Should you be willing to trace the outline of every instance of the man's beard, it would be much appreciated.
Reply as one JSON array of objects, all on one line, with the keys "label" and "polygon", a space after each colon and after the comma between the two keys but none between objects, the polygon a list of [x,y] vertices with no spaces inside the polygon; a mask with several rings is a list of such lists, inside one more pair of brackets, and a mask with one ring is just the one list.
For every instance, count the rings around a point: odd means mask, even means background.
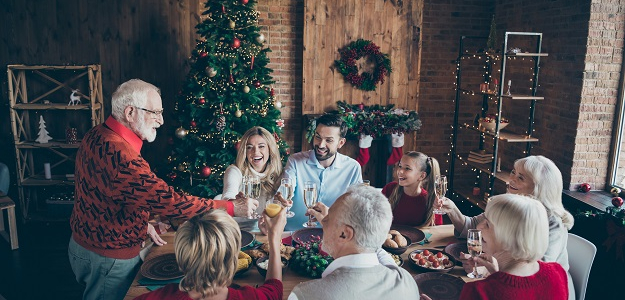
[{"label": "man's beard", "polygon": [[151,127],[146,123],[148,122],[140,122],[140,123],[133,127],[132,129],[140,138],[149,142],[153,142],[155,140],[156,136],[156,132],[152,131],[152,127]]},{"label": "man's beard", "polygon": [[327,148],[326,148],[328,152],[324,155],[321,155],[317,152],[319,148],[318,146],[314,146],[315,150],[315,155],[318,161],[324,161],[333,157],[336,153],[337,152],[333,152]]}]

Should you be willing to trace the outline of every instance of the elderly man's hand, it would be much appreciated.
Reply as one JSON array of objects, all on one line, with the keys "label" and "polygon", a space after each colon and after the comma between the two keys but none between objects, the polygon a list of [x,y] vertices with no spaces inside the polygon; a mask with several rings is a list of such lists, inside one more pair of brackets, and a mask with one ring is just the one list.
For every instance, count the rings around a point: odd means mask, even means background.
[{"label": "elderly man's hand", "polygon": [[240,192],[233,201],[234,207],[234,215],[238,217],[243,217],[250,218],[260,203],[256,200],[251,198],[247,198]]},{"label": "elderly man's hand", "polygon": [[304,214],[307,216],[311,216],[315,219],[319,221],[323,220],[328,213],[328,207],[324,204],[321,202],[317,202],[313,208],[311,209],[307,209],[306,213]]}]

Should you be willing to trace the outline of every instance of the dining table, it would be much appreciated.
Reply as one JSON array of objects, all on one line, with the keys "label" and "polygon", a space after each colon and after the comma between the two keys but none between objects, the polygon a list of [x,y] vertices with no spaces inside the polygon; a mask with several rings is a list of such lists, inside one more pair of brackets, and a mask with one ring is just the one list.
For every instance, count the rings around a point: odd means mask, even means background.
[{"label": "dining table", "polygon": [[[410,274],[415,275],[425,272],[414,266],[409,260],[409,253],[417,249],[433,249],[437,251],[442,251],[447,245],[459,242],[466,242],[466,240],[460,240],[454,236],[454,227],[450,224],[444,225],[420,227],[415,227],[425,233],[428,238],[425,243],[412,243],[404,253],[400,255],[404,262],[402,267],[407,270]],[[297,284],[315,279],[309,277],[303,276],[297,273],[289,267],[283,269],[283,299],[287,299],[292,290]],[[240,285],[258,286],[263,284],[264,279],[253,264],[249,270],[239,275],[235,276],[233,283]],[[150,291],[147,286],[139,284],[139,280],[143,278],[139,271],[126,295],[125,300],[131,300],[138,296]],[[159,251],[152,251],[146,256],[146,260],[155,252],[159,254],[169,252],[173,253],[174,236],[175,232],[166,232],[160,236],[169,243],[163,246],[153,246]],[[476,280],[468,277],[463,267],[456,265],[448,274],[461,278],[463,281],[468,282]],[[258,233],[254,236],[258,242],[263,243],[267,242],[267,236]],[[288,237],[292,232],[285,232]]]}]

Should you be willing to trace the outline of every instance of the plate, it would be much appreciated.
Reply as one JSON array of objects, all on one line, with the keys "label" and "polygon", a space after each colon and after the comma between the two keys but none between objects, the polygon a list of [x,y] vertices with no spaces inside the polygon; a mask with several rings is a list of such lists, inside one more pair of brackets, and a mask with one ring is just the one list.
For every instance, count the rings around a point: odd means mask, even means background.
[{"label": "plate", "polygon": [[150,279],[157,280],[169,280],[181,277],[184,275],[179,269],[174,253],[167,253],[152,258],[142,264],[140,271],[143,276]]},{"label": "plate", "polygon": [[425,238],[425,233],[422,231],[416,228],[410,226],[400,225],[392,225],[390,230],[397,230],[403,235],[407,237],[411,240],[412,244],[418,243],[424,240]]},{"label": "plate", "polygon": [[413,276],[417,284],[420,293],[425,294],[432,299],[443,300],[458,300],[462,289],[465,284],[463,280],[455,276],[444,273],[421,273]]},{"label": "plate", "polygon": [[255,240],[255,236],[249,232],[247,231],[241,230],[241,248],[243,248],[249,245]]},{"label": "plate", "polygon": [[298,230],[293,233],[292,238],[292,242],[293,246],[300,243],[300,241],[304,243],[307,242],[311,241],[314,237],[318,237],[323,238],[323,229],[321,228],[304,228]]},{"label": "plate", "polygon": [[451,256],[455,259],[456,259],[456,263],[459,265],[463,265],[460,259],[460,252],[468,253],[468,249],[467,244],[466,242],[462,243],[463,242],[459,242],[457,243],[449,244],[444,248],[444,252],[448,253]]},{"label": "plate", "polygon": [[[445,273],[450,271],[454,268],[456,264],[456,260],[450,255],[440,250],[432,249],[417,249],[409,253],[408,258],[412,266],[419,270],[419,271],[434,272],[440,272]],[[413,254],[421,254],[421,253],[426,250],[435,255],[439,252],[443,253],[442,254],[447,256],[451,263],[451,264],[448,265],[451,267],[446,267],[442,269],[436,269],[423,266],[420,265],[412,258]]]}]

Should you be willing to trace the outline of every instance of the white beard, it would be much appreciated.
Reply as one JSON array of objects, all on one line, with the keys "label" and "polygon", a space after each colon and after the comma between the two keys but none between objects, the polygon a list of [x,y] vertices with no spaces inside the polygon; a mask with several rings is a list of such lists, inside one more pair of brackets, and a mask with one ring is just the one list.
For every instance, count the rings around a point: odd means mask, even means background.
[{"label": "white beard", "polygon": [[[131,129],[143,140],[145,140],[149,142],[153,142],[155,140],[156,136],[156,131],[153,131],[151,127],[145,122],[139,122],[139,124],[137,124],[133,125]],[[156,128],[160,127],[161,126],[156,126]]]}]

